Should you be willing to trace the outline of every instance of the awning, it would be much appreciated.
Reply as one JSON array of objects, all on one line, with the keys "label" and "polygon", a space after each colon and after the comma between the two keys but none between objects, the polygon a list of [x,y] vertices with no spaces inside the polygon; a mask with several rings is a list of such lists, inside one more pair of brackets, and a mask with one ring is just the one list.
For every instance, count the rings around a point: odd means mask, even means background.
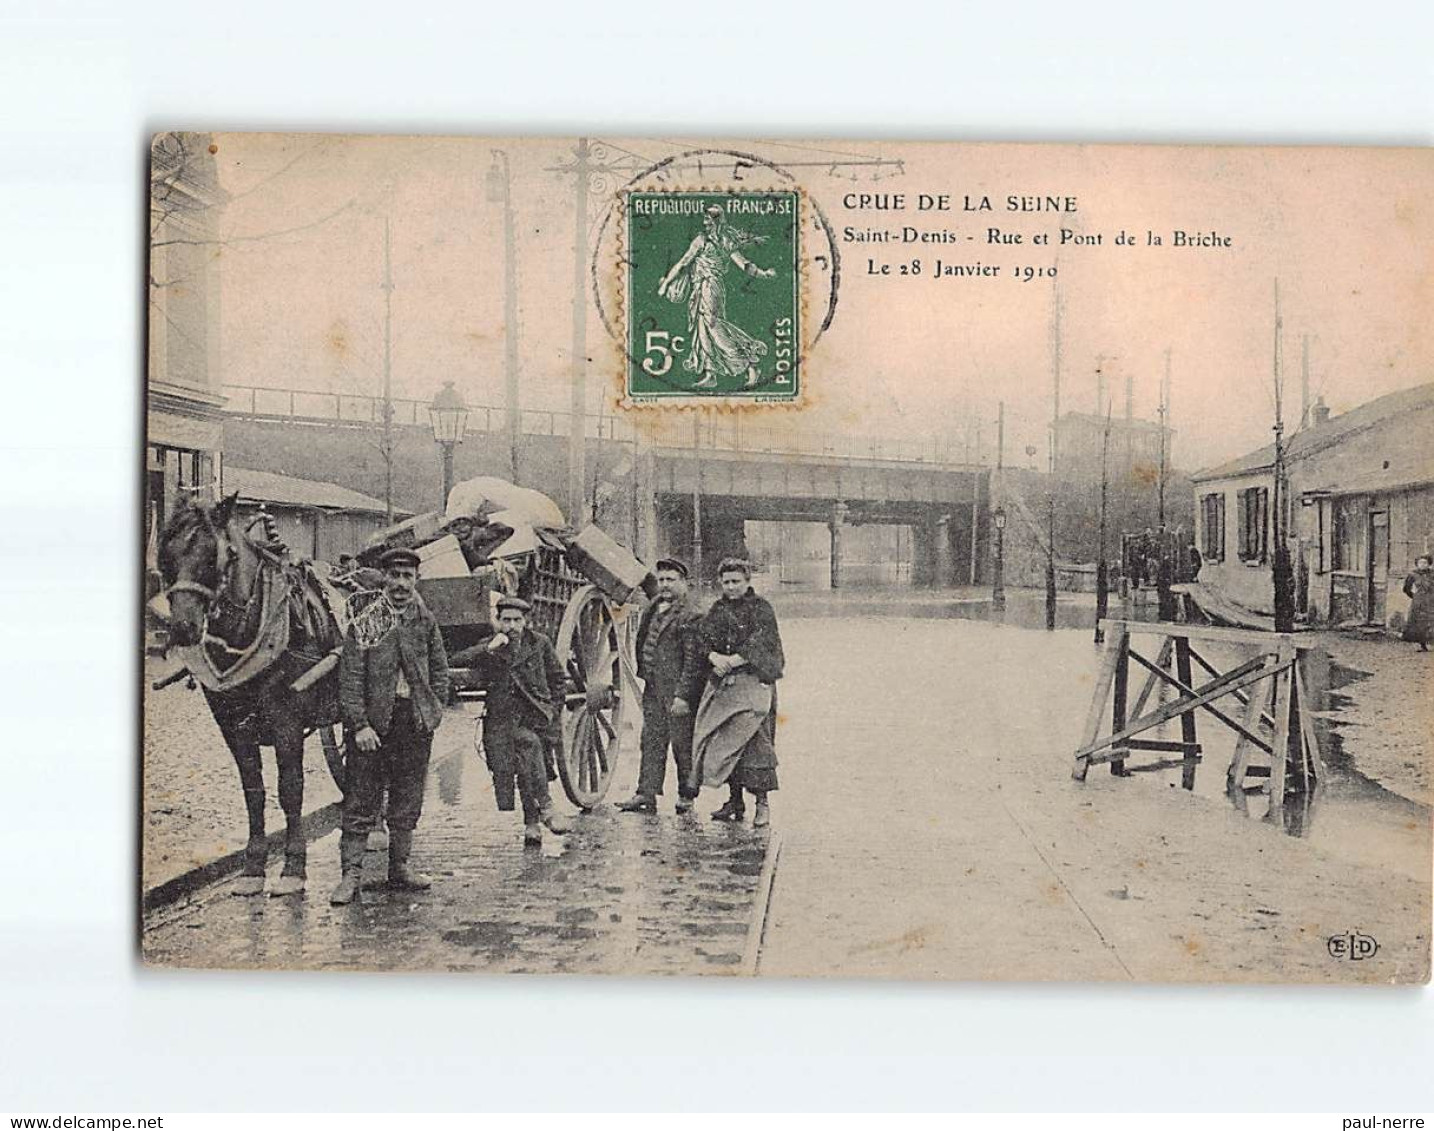
[{"label": "awning", "polygon": [[1352,477],[1323,487],[1301,490],[1301,498],[1310,499],[1372,494],[1390,493],[1422,488],[1434,488],[1434,469],[1391,468]]}]

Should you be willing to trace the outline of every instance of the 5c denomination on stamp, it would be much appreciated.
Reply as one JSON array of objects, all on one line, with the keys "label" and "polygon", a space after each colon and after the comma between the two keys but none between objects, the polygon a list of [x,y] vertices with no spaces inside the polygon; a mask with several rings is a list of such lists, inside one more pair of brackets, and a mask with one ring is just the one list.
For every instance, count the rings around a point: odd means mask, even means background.
[{"label": "5c denomination on stamp", "polygon": [[627,194],[624,220],[627,268],[627,397],[635,401],[705,398],[794,403],[801,393],[800,193],[789,190],[694,191],[633,191]]}]

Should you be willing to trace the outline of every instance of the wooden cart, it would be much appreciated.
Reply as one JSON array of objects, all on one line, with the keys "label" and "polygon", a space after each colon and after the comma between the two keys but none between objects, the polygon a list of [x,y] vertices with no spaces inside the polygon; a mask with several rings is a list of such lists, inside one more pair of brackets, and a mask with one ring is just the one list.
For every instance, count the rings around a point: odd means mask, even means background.
[{"label": "wooden cart", "polygon": [[[516,593],[531,605],[530,625],[551,639],[568,678],[562,717],[549,733],[549,752],[569,801],[584,810],[592,809],[604,798],[620,756],[627,705],[637,694],[634,642],[638,608],[629,602],[637,587],[613,582],[582,547],[586,531],[578,539],[546,531],[535,550],[506,562],[517,571]],[[453,652],[479,642],[493,632],[490,614],[493,579],[478,574],[468,577],[420,579],[418,590],[440,625],[446,644]],[[451,674],[459,698],[482,700],[473,670],[455,667]]]}]

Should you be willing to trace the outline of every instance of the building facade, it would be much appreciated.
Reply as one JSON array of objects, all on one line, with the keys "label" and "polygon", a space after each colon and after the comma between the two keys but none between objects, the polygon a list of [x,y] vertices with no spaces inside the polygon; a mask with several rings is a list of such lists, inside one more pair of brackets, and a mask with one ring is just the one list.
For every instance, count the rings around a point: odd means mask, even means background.
[{"label": "building facade", "polygon": [[218,477],[223,440],[219,337],[220,287],[218,251],[224,195],[219,186],[211,140],[208,134],[157,134],[151,146],[150,197],[151,246],[147,288],[148,308],[146,488],[147,560],[152,565],[156,537],[181,494],[212,493]]},{"label": "building facade", "polygon": [[[1434,383],[1383,396],[1335,417],[1317,404],[1309,426],[1296,432],[1287,442],[1286,469],[1288,489],[1280,500],[1295,576],[1297,612],[1313,623],[1401,626],[1408,608],[1401,583],[1419,555],[1434,550]],[[1272,564],[1275,534],[1274,450],[1272,445],[1193,476],[1199,548],[1204,559],[1199,581],[1255,612],[1270,613],[1273,606]]]},{"label": "building facade", "polygon": [[[357,555],[372,535],[388,526],[385,502],[339,485],[233,466],[232,462],[223,468],[221,490],[238,495],[236,512],[247,526],[263,511],[269,515],[279,537],[294,558],[337,562],[341,555]],[[411,516],[407,510],[394,510],[396,521]]]}]

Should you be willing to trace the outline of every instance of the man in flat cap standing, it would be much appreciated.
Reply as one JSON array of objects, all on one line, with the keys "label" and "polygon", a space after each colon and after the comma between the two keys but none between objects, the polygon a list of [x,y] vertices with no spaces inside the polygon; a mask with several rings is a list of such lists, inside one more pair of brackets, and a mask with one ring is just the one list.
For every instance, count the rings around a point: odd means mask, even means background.
[{"label": "man in flat cap standing", "polygon": [[453,658],[456,666],[473,667],[487,692],[482,741],[500,810],[512,810],[515,779],[523,810],[525,845],[541,845],[543,824],[558,835],[570,831],[566,820],[553,809],[548,783],[543,737],[560,719],[566,687],[565,675],[552,644],[544,635],[528,626],[529,603],[517,597],[503,597],[497,604],[498,632],[483,644],[458,652]]},{"label": "man in flat cap standing", "polygon": [[432,881],[408,867],[415,830],[420,816],[433,735],[441,720],[449,691],[449,666],[437,624],[416,593],[419,556],[409,549],[391,549],[379,561],[384,574],[382,617],[368,617],[387,629],[375,641],[351,623],[343,645],[339,668],[340,703],[348,740],[347,778],[342,814],[340,847],[342,876],[329,901],[336,905],[349,904],[358,894],[366,839],[376,822],[387,788],[389,837],[389,885],[391,889],[413,891],[429,889]]},{"label": "man in flat cap standing", "polygon": [[643,683],[640,777],[634,797],[619,806],[620,811],[651,814],[656,812],[656,798],[663,793],[669,746],[676,765],[679,794],[676,812],[690,812],[696,795],[691,779],[694,707],[683,698],[684,690],[694,679],[701,655],[698,627],[703,616],[688,598],[688,566],[677,558],[663,558],[656,564],[657,596],[643,611],[636,636],[637,672]]}]

